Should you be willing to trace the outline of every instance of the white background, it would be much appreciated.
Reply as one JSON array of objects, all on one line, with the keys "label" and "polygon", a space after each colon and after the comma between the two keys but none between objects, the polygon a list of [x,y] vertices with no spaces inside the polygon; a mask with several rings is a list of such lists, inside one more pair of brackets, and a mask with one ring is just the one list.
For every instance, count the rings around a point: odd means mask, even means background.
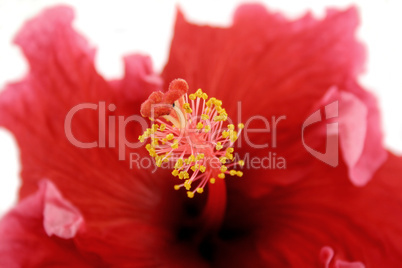
[{"label": "white background", "polygon": [[[26,19],[32,17],[45,7],[60,3],[65,3],[74,7],[76,11],[75,27],[88,38],[90,42],[98,48],[96,64],[101,73],[108,78],[120,77],[122,73],[122,55],[134,52],[138,52],[150,55],[153,59],[156,70],[161,70],[166,62],[172,33],[176,6],[179,5],[189,20],[199,23],[211,23],[221,26],[230,26],[231,16],[237,4],[250,1],[196,0],[181,1],[167,0],[132,1],[115,0],[103,1],[0,0],[0,89],[9,81],[17,80],[23,76],[27,68],[19,49],[11,43],[13,37]],[[359,38],[365,42],[368,47],[369,55],[366,74],[361,77],[361,82],[379,97],[382,112],[386,146],[395,152],[402,153],[402,103],[402,34],[402,15],[401,17],[402,5],[400,0],[348,1],[311,0],[307,1],[273,0],[269,1],[261,1],[271,9],[281,12],[292,18],[300,16],[309,9],[317,16],[323,16],[326,7],[346,7],[353,4],[359,7],[362,23],[358,33]],[[6,131],[0,128],[0,215],[10,208],[16,200],[19,168],[18,153],[13,137]]]}]

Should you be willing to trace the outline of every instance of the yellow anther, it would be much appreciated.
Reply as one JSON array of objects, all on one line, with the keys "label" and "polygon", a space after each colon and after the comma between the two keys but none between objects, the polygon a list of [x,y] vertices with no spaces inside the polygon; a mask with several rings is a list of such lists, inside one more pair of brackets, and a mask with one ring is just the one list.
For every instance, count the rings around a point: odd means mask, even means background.
[{"label": "yellow anther", "polygon": [[229,174],[232,176],[236,175],[237,173],[237,171],[235,170],[230,170]]},{"label": "yellow anther", "polygon": [[138,139],[140,140],[140,142],[144,142],[145,140],[144,136],[142,134],[141,137],[140,135]]},{"label": "yellow anther", "polygon": [[224,164],[226,163],[227,159],[226,157],[221,157],[219,158],[221,163]]},{"label": "yellow anther", "polygon": [[161,124],[159,128],[161,130],[159,131],[164,131],[166,128],[166,124]]},{"label": "yellow anther", "polygon": [[176,149],[178,148],[178,140],[174,140],[173,145],[172,143],[171,148]]},{"label": "yellow anther", "polygon": [[231,131],[230,134],[230,139],[233,143],[234,142],[236,141],[238,137],[237,136],[237,131]]},{"label": "yellow anther", "polygon": [[222,101],[217,99],[214,100],[214,105],[220,107],[222,105]]},{"label": "yellow anther", "polygon": [[195,127],[198,129],[202,129],[203,127],[203,123],[202,122],[198,122],[197,126]]},{"label": "yellow anther", "polygon": [[220,173],[219,175],[218,173],[218,176],[220,179],[224,179],[225,178],[225,174],[224,173]]},{"label": "yellow anther", "polygon": [[159,126],[158,124],[153,124],[152,126],[152,130],[157,131]]},{"label": "yellow anther", "polygon": [[206,93],[202,93],[201,98],[205,100],[209,99],[208,98],[208,95]]},{"label": "yellow anther", "polygon": [[222,138],[227,138],[229,136],[229,132],[225,131],[223,131],[222,134]]},{"label": "yellow anther", "polygon": [[244,124],[243,123],[239,123],[238,126],[239,129],[244,129]]},{"label": "yellow anther", "polygon": [[194,155],[190,155],[191,156],[187,157],[189,158],[184,161],[186,162],[184,163],[189,164],[195,161],[195,159]]},{"label": "yellow anther", "polygon": [[234,125],[232,124],[230,124],[227,126],[229,130],[234,130]]},{"label": "yellow anther", "polygon": [[151,144],[153,147],[157,147],[159,145],[158,140],[157,138],[152,140]]},{"label": "yellow anther", "polygon": [[243,176],[243,172],[241,171],[237,171],[237,174],[236,174],[238,177],[242,177]]},{"label": "yellow anther", "polygon": [[228,115],[226,112],[226,110],[222,108],[220,108],[218,112],[220,114],[218,115],[225,116],[227,117]]},{"label": "yellow anther", "polygon": [[214,116],[213,120],[217,122],[219,121],[223,121],[223,118],[220,116]]},{"label": "yellow anther", "polygon": [[155,157],[157,156],[156,152],[154,148],[151,148],[149,151],[150,156]]},{"label": "yellow anther", "polygon": [[211,118],[206,114],[202,114],[201,117],[203,120],[207,120]]},{"label": "yellow anther", "polygon": [[179,185],[174,185],[174,189],[177,190],[178,190],[182,187]]},{"label": "yellow anther", "polygon": [[221,114],[219,115],[214,117],[214,121],[218,122],[219,121],[226,121],[227,119],[227,114]]},{"label": "yellow anther", "polygon": [[227,151],[225,155],[229,160],[233,160],[234,157],[232,156],[234,155],[228,152]]},{"label": "yellow anther", "polygon": [[189,97],[189,99],[194,100],[196,99],[196,95],[194,94],[190,94]]},{"label": "yellow anther", "polygon": [[210,131],[211,129],[210,125],[206,125],[204,128],[204,132],[206,133]]},{"label": "yellow anther", "polygon": [[213,97],[211,98],[206,102],[206,106],[209,108],[213,105],[211,104],[215,104],[214,103],[216,99],[216,98]]},{"label": "yellow anther", "polygon": [[170,140],[174,139],[174,135],[171,133],[167,135],[166,134],[166,139],[169,140]]},{"label": "yellow anther", "polygon": [[188,190],[190,190],[191,186],[191,182],[188,180],[187,179],[184,183],[184,187]]},{"label": "yellow anther", "polygon": [[160,167],[162,163],[163,158],[162,157],[158,157],[158,156],[155,158],[156,162],[156,166]]},{"label": "yellow anther", "polygon": [[244,166],[244,164],[245,164],[243,160],[239,160],[238,162],[240,166]]},{"label": "yellow anther", "polygon": [[198,168],[199,170],[199,164],[196,164],[192,166],[191,169],[194,173]]},{"label": "yellow anther", "polygon": [[161,143],[164,145],[167,141],[167,139],[166,138],[162,138]]},{"label": "yellow anther", "polygon": [[222,173],[223,172],[226,172],[227,171],[227,167],[224,165],[222,165],[220,169]]},{"label": "yellow anther", "polygon": [[221,143],[222,142],[219,142],[217,143],[215,148],[217,149],[215,150],[221,150],[223,147]]},{"label": "yellow anther", "polygon": [[196,190],[199,194],[203,193],[203,188],[197,188],[197,190]]},{"label": "yellow anther", "polygon": [[148,143],[145,147],[148,151],[153,147],[149,144]]},{"label": "yellow anther", "polygon": [[200,160],[204,159],[205,156],[204,153],[199,153],[201,154],[198,154],[195,160],[197,161]]},{"label": "yellow anther", "polygon": [[179,158],[176,162],[174,168],[177,169],[181,168],[183,165],[183,159]]},{"label": "yellow anther", "polygon": [[216,180],[215,178],[211,178],[210,181],[211,184],[213,184],[217,181]]},{"label": "yellow anther", "polygon": [[179,173],[179,178],[181,179],[185,178],[183,179],[188,179],[189,177],[189,176],[188,172],[184,171],[183,171]]},{"label": "yellow anther", "polygon": [[203,93],[201,89],[198,89],[195,93],[196,96],[200,98],[201,98]]},{"label": "yellow anther", "polygon": [[188,198],[193,198],[194,197],[194,193],[190,191],[188,191],[187,194]]},{"label": "yellow anther", "polygon": [[203,174],[206,170],[206,167],[202,165],[201,165],[199,169]]},{"label": "yellow anther", "polygon": [[226,150],[228,153],[233,153],[234,152],[234,148],[231,147]]},{"label": "yellow anther", "polygon": [[192,110],[189,103],[185,103],[184,102],[183,107],[187,113],[192,113]]}]

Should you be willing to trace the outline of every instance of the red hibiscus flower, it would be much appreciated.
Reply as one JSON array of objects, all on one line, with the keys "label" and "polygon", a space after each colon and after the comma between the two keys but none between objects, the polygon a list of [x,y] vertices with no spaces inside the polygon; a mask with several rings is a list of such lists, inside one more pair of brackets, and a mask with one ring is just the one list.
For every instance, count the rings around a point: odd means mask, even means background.
[{"label": "red hibiscus flower", "polygon": [[[29,63],[29,73],[19,82],[8,85],[0,97],[0,124],[14,132],[21,150],[22,180],[19,203],[0,221],[0,267],[40,267],[44,266],[105,267],[355,267],[399,267],[402,250],[402,202],[401,159],[385,151],[382,146],[378,111],[375,99],[357,83],[356,77],[363,69],[364,49],[354,36],[358,22],[355,8],[344,11],[329,10],[324,20],[316,20],[310,14],[292,22],[257,5],[245,5],[237,10],[231,28],[217,28],[190,24],[178,13],[169,60],[161,76],[153,72],[150,59],[139,54],[125,57],[125,75],[121,80],[107,81],[98,74],[94,66],[94,51],[83,38],[72,29],[73,11],[66,7],[51,8],[26,24],[14,40],[21,48]],[[152,92],[167,91],[170,81],[177,78],[184,78],[189,86],[189,94],[200,88],[223,103],[227,115],[245,124],[245,131],[233,146],[246,161],[241,178],[230,178],[203,185],[205,193],[189,198],[181,192],[172,190],[178,179],[171,175],[172,170],[145,168],[137,163],[149,159],[145,144],[137,140],[150,122],[139,116],[141,105],[151,93],[169,104],[176,100]],[[267,169],[247,166],[248,159],[266,159],[270,153],[271,168]],[[326,145],[340,142],[335,151],[325,151]],[[276,158],[286,160],[280,166],[272,165]],[[265,118],[272,119],[267,126]]]}]

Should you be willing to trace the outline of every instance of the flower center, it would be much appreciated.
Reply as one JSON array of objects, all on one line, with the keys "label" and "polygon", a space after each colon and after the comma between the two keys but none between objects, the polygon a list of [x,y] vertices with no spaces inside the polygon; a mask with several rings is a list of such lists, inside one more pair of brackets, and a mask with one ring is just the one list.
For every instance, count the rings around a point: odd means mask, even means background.
[{"label": "flower center", "polygon": [[155,123],[138,138],[142,142],[150,137],[150,142],[145,146],[150,155],[155,158],[156,165],[160,167],[165,164],[173,168],[172,175],[183,181],[173,187],[178,190],[184,187],[187,191],[187,196],[192,199],[196,193],[202,194],[207,184],[216,184],[217,180],[223,180],[228,175],[242,177],[243,172],[233,169],[244,164],[243,160],[235,160],[233,144],[237,139],[244,125],[240,123],[235,131],[235,125],[227,123],[229,117],[222,105],[222,101],[210,97],[199,88],[195,93],[187,95],[188,85],[183,79],[176,79],[170,83],[168,93],[153,92],[141,107],[141,113],[144,117],[148,117]]}]

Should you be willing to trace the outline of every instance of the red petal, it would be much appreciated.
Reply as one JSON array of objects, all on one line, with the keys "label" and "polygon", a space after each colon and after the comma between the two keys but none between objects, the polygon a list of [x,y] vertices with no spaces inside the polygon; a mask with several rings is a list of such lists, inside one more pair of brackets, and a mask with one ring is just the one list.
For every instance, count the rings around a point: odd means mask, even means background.
[{"label": "red petal", "polygon": [[[211,96],[218,97],[231,106],[226,110],[235,111],[235,101],[243,101],[244,118],[257,114],[285,114],[304,118],[307,109],[325,93],[327,89],[334,85],[343,86],[362,69],[363,50],[361,45],[355,41],[354,34],[357,23],[356,9],[352,9],[342,12],[330,12],[323,21],[314,20],[308,15],[298,21],[290,22],[275,14],[268,13],[262,5],[239,7],[232,27],[224,29],[193,25],[186,21],[181,13],[178,14],[169,60],[164,71],[165,83],[177,77],[183,77],[193,89],[201,87]],[[290,113],[293,109],[281,104],[297,104],[297,112]]]},{"label": "red petal", "polygon": [[328,258],[337,264],[333,267],[346,267],[342,262],[360,262],[367,267],[398,267],[402,253],[402,227],[400,223],[402,219],[402,199],[400,194],[402,190],[402,178],[401,173],[402,159],[390,154],[387,161],[378,171],[370,182],[365,187],[355,187],[346,178],[347,168],[343,166],[333,169],[329,167],[318,166],[304,179],[290,186],[278,188],[269,195],[261,199],[248,201],[257,204],[251,210],[251,203],[243,205],[247,210],[237,212],[239,223],[244,222],[244,218],[251,219],[248,224],[259,227],[255,234],[261,256],[271,267],[281,267],[285,265],[292,267],[325,267],[319,265],[319,253],[323,247],[330,246],[335,252],[335,257]]},{"label": "red petal", "polygon": [[[38,267],[53,266],[57,264],[58,267],[93,267],[88,261],[84,259],[75,247],[74,242],[69,238],[74,238],[77,232],[81,227],[83,222],[80,213],[70,202],[63,198],[55,186],[50,181],[42,181],[38,192],[26,198],[20,203],[0,221],[0,267]],[[50,236],[49,232],[54,235],[56,236]],[[57,217],[57,221],[53,220]]]},{"label": "red petal", "polygon": [[[188,23],[180,12],[178,14],[169,59],[163,73],[165,82],[180,76],[187,81],[191,89],[201,88],[208,94],[223,100],[223,106],[234,121],[241,121],[246,124],[255,114],[268,119],[272,130],[271,117],[287,116],[277,125],[276,148],[273,143],[273,134],[249,133],[248,138],[255,144],[268,144],[269,148],[257,149],[243,141],[241,153],[251,153],[251,157],[256,156],[260,158],[267,156],[267,151],[275,152],[287,161],[287,174],[271,170],[245,171],[245,177],[253,177],[253,183],[261,188],[251,190],[246,186],[250,193],[267,192],[261,185],[271,184],[285,184],[300,179],[299,174],[288,174],[301,165],[307,166],[314,159],[302,145],[301,128],[303,123],[309,116],[313,107],[319,102],[329,88],[335,86],[346,92],[353,91],[355,95],[365,94],[360,87],[356,87],[356,76],[363,70],[364,48],[355,40],[355,30],[358,24],[357,12],[354,7],[343,12],[330,10],[322,21],[315,19],[309,14],[298,20],[290,21],[280,15],[267,11],[262,5],[244,5],[237,10],[232,27],[226,28],[215,28],[207,26],[199,26]],[[264,122],[256,119],[249,128],[265,128]],[[375,136],[374,144],[381,144],[381,137]],[[374,111],[369,110],[368,118],[375,117]],[[237,111],[237,101],[241,102],[241,111]],[[374,124],[378,124],[378,120],[370,119]],[[259,181],[258,177],[271,178]],[[325,137],[321,137],[320,142],[325,142]],[[258,172],[268,174],[262,177]],[[234,116],[241,114],[239,118]]]},{"label": "red petal", "polygon": [[[138,136],[149,123],[139,115],[140,106],[146,97],[141,90],[145,89],[147,94],[158,86],[158,78],[151,72],[149,59],[140,56],[126,58],[126,74],[122,80],[110,82],[104,80],[95,70],[93,59],[94,53],[85,40],[71,28],[72,14],[71,9],[64,7],[56,7],[45,11],[39,16],[28,22],[15,40],[21,47],[30,65],[30,72],[23,81],[9,85],[0,97],[0,125],[8,127],[15,135],[21,150],[23,183],[19,194],[22,200],[36,191],[38,182],[43,178],[49,178],[66,198],[79,209],[86,221],[86,230],[79,239],[80,251],[98,254],[105,253],[104,260],[121,268],[123,263],[131,263],[140,258],[153,258],[149,245],[159,244],[158,240],[171,225],[172,218],[175,214],[170,208],[177,205],[177,198],[171,198],[170,194],[178,196],[173,190],[173,180],[159,180],[161,172],[151,176],[152,162],[143,162],[151,167],[145,168],[139,164],[146,151],[140,143],[130,146],[119,141],[138,142]],[[47,233],[68,237],[74,235],[74,228],[79,222],[71,208],[63,203],[58,203],[57,216],[47,217],[55,214],[55,204],[46,206],[45,225]],[[70,111],[78,104],[95,105],[95,110],[88,108],[78,111],[72,119],[71,132],[76,140],[87,143],[98,142],[97,148],[80,148],[73,144],[65,128],[65,120]],[[125,119],[132,118],[139,121],[128,122],[126,128],[118,129],[118,122],[121,118]],[[115,118],[116,130],[109,131],[110,117]],[[131,256],[136,249],[138,254],[128,259],[119,258],[114,252],[119,252],[120,256]],[[148,236],[149,243],[137,243],[143,240],[144,236]],[[130,165],[130,153],[135,153],[134,158]],[[153,237],[143,230],[153,230]],[[115,146],[110,145],[110,140],[115,141]],[[59,215],[63,221],[58,223]],[[92,238],[88,244],[88,236]]]},{"label": "red petal", "polygon": [[162,78],[153,71],[152,61],[150,57],[137,54],[134,54],[124,57],[125,74],[122,80],[111,81],[111,84],[117,89],[124,99],[132,101],[142,101],[146,99],[152,92],[162,89]]},{"label": "red petal", "polygon": [[[118,143],[113,147],[108,144],[110,136],[106,133],[108,116],[125,116],[138,114],[140,105],[144,99],[126,100],[123,89],[126,84],[121,82],[119,87],[112,88],[94,69],[93,52],[84,39],[71,28],[72,10],[65,7],[57,7],[46,11],[36,18],[28,22],[15,40],[22,48],[30,64],[30,73],[24,81],[9,85],[0,97],[1,124],[9,128],[15,135],[21,149],[23,185],[20,196],[25,197],[36,190],[38,181],[42,178],[50,178],[73,203],[82,205],[84,215],[98,214],[95,208],[102,204],[104,214],[116,214],[115,206],[124,208],[128,204],[144,204],[131,199],[144,197],[151,193],[141,180],[132,180],[135,170],[130,170],[128,159],[120,161],[120,146],[126,146]],[[80,148],[73,144],[65,128],[66,117],[73,107],[80,104],[96,105],[96,110],[84,109],[76,113],[72,119],[71,131],[74,138],[82,142],[98,142],[98,148]],[[130,128],[121,133],[115,132],[117,140],[125,135],[131,142],[134,135],[136,140],[143,126],[135,121]],[[102,101],[104,103],[105,123],[100,121]],[[117,105],[115,113],[108,111],[108,103]],[[132,66],[126,76],[131,75],[137,77]],[[133,87],[127,90],[135,92],[140,89]],[[135,64],[131,60],[127,60],[131,66]]]}]

